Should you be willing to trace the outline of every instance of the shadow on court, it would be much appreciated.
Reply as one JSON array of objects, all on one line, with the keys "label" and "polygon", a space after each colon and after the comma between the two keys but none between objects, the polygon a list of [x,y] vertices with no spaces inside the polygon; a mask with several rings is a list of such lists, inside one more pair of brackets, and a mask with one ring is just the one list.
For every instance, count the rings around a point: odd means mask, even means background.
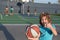
[{"label": "shadow on court", "polygon": [[[3,36],[5,36],[6,40],[12,40],[16,40],[14,38],[7,29],[4,25],[0,23],[0,31],[2,31],[4,35]],[[5,39],[0,38],[0,40],[5,40]],[[1,37],[2,35],[0,33],[0,35]]]}]

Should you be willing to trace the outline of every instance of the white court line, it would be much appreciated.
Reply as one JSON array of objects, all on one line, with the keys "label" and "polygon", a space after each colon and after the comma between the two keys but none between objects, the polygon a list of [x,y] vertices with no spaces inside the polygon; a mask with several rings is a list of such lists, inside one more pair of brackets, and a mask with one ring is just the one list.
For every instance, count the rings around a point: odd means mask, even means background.
[{"label": "white court line", "polygon": [[5,25],[30,25],[28,24],[2,24]]},{"label": "white court line", "polygon": [[[29,24],[1,24],[4,25],[31,25]],[[60,25],[60,24],[54,24],[56,25]],[[39,25],[38,23],[37,25]]]}]

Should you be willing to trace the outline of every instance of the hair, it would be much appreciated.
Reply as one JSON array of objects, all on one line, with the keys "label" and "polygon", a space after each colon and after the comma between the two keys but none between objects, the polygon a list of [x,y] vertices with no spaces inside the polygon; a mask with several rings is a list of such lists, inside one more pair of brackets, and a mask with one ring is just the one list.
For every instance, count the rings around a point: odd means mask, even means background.
[{"label": "hair", "polygon": [[13,8],[12,5],[11,8]]},{"label": "hair", "polygon": [[40,25],[44,26],[41,21],[42,17],[46,16],[47,19],[49,23],[52,23],[51,20],[50,16],[48,12],[42,12],[39,17],[39,19],[40,23],[39,21]]},{"label": "hair", "polygon": [[6,7],[7,8],[8,8],[7,4]]}]

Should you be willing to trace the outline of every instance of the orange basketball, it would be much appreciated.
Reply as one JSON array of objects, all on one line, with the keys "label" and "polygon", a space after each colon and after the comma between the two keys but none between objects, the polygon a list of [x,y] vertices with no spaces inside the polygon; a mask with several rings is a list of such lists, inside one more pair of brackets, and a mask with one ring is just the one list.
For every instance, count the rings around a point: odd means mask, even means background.
[{"label": "orange basketball", "polygon": [[35,25],[31,25],[28,29],[27,27],[27,32],[26,33],[28,37],[33,38],[38,36],[40,32],[39,27],[38,25],[34,24]]}]

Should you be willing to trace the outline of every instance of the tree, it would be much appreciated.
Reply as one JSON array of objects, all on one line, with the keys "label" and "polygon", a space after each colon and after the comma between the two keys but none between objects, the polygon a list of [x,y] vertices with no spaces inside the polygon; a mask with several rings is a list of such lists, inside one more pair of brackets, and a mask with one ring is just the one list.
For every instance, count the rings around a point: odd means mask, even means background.
[{"label": "tree", "polygon": [[21,13],[21,9],[22,3],[21,2],[17,2],[17,6],[20,8],[19,13]]},{"label": "tree", "polygon": [[34,0],[31,1],[34,3]]},{"label": "tree", "polygon": [[60,3],[60,0],[58,0],[58,3]]},{"label": "tree", "polygon": [[31,0],[29,1],[34,3],[34,0]]}]

